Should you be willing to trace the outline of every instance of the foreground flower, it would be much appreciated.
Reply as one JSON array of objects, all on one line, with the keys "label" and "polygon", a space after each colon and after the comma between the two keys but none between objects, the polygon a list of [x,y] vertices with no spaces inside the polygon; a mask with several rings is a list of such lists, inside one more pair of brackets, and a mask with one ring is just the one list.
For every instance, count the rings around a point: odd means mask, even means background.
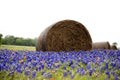
[{"label": "foreground flower", "polygon": [[65,51],[57,52],[46,52],[38,51],[40,52],[30,51],[20,51],[4,50],[0,50],[0,80],[13,80],[13,78],[15,78],[14,80],[26,80],[30,79],[37,80],[80,80],[85,80],[89,78],[91,80],[98,80],[98,78],[102,80],[108,79],[109,80],[119,80],[120,78],[120,50],[106,50],[102,49],[104,50],[100,50],[82,51],[71,51],[69,52]]}]

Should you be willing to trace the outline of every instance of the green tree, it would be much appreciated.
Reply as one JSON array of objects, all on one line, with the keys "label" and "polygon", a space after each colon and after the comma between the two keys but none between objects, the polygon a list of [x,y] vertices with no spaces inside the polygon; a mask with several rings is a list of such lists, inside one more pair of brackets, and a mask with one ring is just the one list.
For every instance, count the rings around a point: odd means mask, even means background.
[{"label": "green tree", "polygon": [[16,45],[29,46],[35,46],[36,44],[36,40],[37,42],[36,38],[34,39],[29,38],[15,37],[11,35],[6,35],[8,36],[4,36],[6,37],[2,39],[2,44],[9,45]]},{"label": "green tree", "polygon": [[2,36],[4,35],[0,34],[0,47],[2,43]]},{"label": "green tree", "polygon": [[23,42],[23,38],[17,38],[16,41],[16,45],[23,45],[24,43]]},{"label": "green tree", "polygon": [[5,39],[4,37],[6,44],[10,45],[14,45],[15,41],[15,37],[11,35],[7,35],[6,37],[5,35]]}]

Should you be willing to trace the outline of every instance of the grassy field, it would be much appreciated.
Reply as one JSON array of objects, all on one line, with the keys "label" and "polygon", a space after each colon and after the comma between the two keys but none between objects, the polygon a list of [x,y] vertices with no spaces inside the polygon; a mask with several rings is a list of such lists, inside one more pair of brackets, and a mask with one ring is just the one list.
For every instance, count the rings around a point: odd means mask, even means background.
[{"label": "grassy field", "polygon": [[[120,51],[114,50],[98,50],[86,51],[88,52],[83,51],[75,52],[77,51],[63,52],[40,52],[35,52],[35,47],[27,46],[6,45],[1,45],[0,48],[1,49],[6,49],[4,50],[0,50],[0,80],[120,80],[120,74],[119,61]],[[24,51],[25,50],[30,50],[28,51]],[[13,51],[15,50],[17,50],[19,51]],[[18,50],[22,50],[23,51],[20,51]]]},{"label": "grassy field", "polygon": [[35,51],[35,47],[31,46],[22,46],[10,45],[2,45],[1,44],[0,49],[4,49],[15,50],[28,50]]}]

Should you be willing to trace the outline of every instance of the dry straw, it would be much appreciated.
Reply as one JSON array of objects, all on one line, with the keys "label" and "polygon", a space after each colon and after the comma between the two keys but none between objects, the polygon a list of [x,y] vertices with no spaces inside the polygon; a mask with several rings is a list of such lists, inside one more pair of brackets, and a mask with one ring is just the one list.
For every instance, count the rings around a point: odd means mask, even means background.
[{"label": "dry straw", "polygon": [[72,20],[64,20],[60,21],[52,25],[43,31],[40,36],[39,35],[38,42],[36,48],[37,51],[41,50],[44,51],[64,51],[79,50],[91,50],[92,48],[92,40],[90,35],[88,31],[83,24],[80,23],[76,21]]},{"label": "dry straw", "polygon": [[95,49],[111,49],[110,43],[107,41],[105,42],[96,42],[92,44],[94,50]]}]

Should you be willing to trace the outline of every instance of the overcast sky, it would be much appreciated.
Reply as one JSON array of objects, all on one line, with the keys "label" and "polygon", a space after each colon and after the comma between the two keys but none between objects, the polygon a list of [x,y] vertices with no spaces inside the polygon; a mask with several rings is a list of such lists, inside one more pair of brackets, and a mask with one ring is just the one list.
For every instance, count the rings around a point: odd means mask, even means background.
[{"label": "overcast sky", "polygon": [[93,41],[93,42],[108,41],[111,43],[116,42],[120,45],[120,28],[119,30],[120,24],[120,0],[0,0],[0,33],[4,34],[2,35],[4,36],[9,35],[13,35],[17,37],[33,38],[38,37],[43,30],[50,25],[58,21],[68,19],[76,20],[76,21],[80,22],[88,29]]}]

